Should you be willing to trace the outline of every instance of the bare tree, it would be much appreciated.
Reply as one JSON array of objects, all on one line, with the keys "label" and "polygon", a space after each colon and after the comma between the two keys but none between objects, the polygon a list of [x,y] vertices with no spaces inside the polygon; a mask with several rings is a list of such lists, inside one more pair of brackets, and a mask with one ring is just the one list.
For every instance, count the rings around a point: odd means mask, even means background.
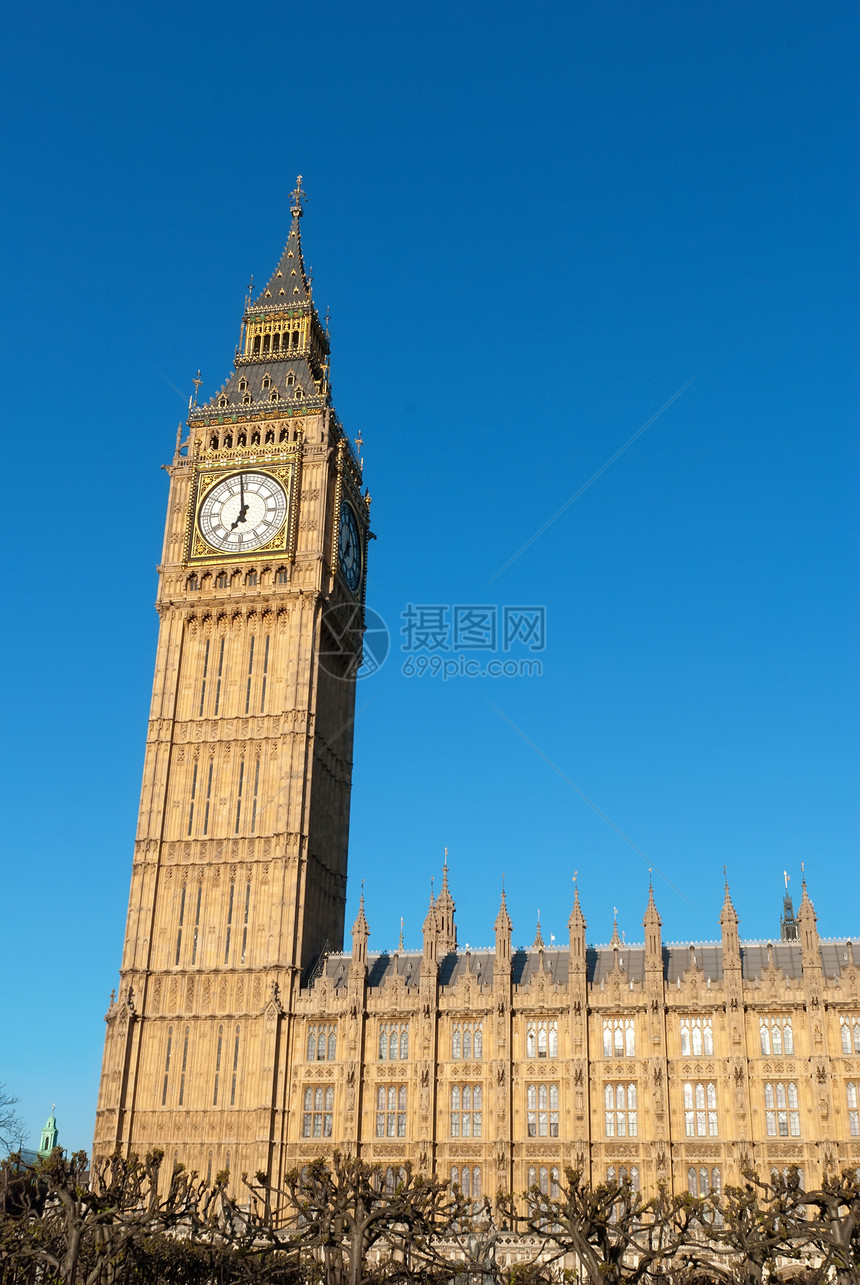
[{"label": "bare tree", "polygon": [[0,1083],[0,1148],[5,1153],[22,1147],[25,1127],[15,1109],[19,1099],[12,1095],[5,1084]]},{"label": "bare tree", "polygon": [[800,1252],[811,1256],[817,1263],[816,1268],[807,1270],[811,1279],[834,1280],[840,1285],[856,1285],[860,1278],[860,1175],[856,1169],[846,1169],[839,1175],[826,1175],[817,1189],[809,1192],[803,1190],[797,1170],[792,1168],[787,1175],[772,1175],[772,1184],[777,1191],[787,1218],[793,1218],[793,1241]]},{"label": "bare tree", "polygon": [[272,1190],[261,1173],[253,1183],[245,1179],[255,1201],[255,1218],[285,1230],[291,1245],[301,1244],[303,1267],[318,1263],[325,1285],[366,1285],[377,1280],[428,1281],[445,1269],[449,1275],[440,1241],[453,1227],[465,1225],[470,1217],[467,1203],[440,1178],[415,1175],[409,1162],[396,1172],[335,1152],[330,1165],[321,1159],[287,1174],[282,1191]]},{"label": "bare tree", "polygon": [[543,1246],[540,1257],[557,1259],[574,1254],[586,1279],[594,1285],[635,1285],[639,1282],[659,1279],[682,1245],[690,1238],[702,1215],[700,1203],[689,1197],[673,1199],[662,1189],[655,1198],[644,1202],[629,1179],[593,1186],[584,1181],[581,1172],[568,1168],[557,1197],[548,1196],[535,1186],[526,1196],[526,1215],[518,1213],[510,1201],[506,1212],[513,1225],[517,1225]]}]

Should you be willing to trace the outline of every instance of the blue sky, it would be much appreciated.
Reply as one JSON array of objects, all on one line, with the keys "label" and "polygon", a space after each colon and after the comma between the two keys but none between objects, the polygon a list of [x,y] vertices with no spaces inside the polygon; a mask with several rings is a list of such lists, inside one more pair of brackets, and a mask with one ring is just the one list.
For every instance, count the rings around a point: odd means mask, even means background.
[{"label": "blue sky", "polygon": [[[824,936],[857,936],[857,297],[856,7],[841,3],[479,3],[232,7],[223,4],[20,6],[8,17],[5,46],[4,361],[8,618],[1,642],[6,683],[4,901],[7,940],[17,943],[0,1001],[0,1072],[35,1135],[54,1101],[64,1145],[90,1146],[106,1004],[120,958],[155,640],[154,589],[166,497],[165,463],[198,366],[208,395],[229,373],[248,278],[267,279],[285,241],[290,190],[299,171],[309,198],[302,232],[318,305],[332,308],[334,402],[349,432],[362,434],[375,531],[367,598],[394,636],[387,664],[359,685],[348,922],[364,878],[372,948],[414,944],[447,845],[461,941],[487,946],[504,872],[517,943],[564,933],[576,869],[591,940],[608,940],[614,905],[627,940],[639,940],[651,865],[667,941],[716,938],[725,863],[746,938],[777,935],[784,868],[798,889],[803,861]],[[399,629],[408,604],[544,607],[547,637],[540,677],[406,677]],[[499,576],[498,571],[686,384],[686,390]]]}]

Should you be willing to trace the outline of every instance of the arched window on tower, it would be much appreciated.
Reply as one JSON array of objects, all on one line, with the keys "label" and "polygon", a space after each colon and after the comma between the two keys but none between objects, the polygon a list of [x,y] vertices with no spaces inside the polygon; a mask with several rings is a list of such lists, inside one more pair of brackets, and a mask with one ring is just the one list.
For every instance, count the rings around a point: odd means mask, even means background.
[{"label": "arched window on tower", "polygon": [[253,344],[253,355],[259,355],[261,348],[261,337],[259,334],[254,337]]},{"label": "arched window on tower", "polygon": [[268,353],[270,349],[271,340],[269,335],[267,333],[263,338],[262,350],[264,354]]},{"label": "arched window on tower", "polygon": [[299,331],[295,329],[292,333],[292,347],[295,349],[299,347]]},{"label": "arched window on tower", "polygon": [[280,334],[277,332],[272,335],[272,352],[278,352],[280,347]]}]

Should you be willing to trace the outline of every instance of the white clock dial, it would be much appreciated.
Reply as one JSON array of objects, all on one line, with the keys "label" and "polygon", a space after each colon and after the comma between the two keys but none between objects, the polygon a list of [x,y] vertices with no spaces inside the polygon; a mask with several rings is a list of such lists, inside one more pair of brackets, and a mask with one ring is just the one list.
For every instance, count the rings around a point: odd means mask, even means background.
[{"label": "white clock dial", "polygon": [[254,550],[270,541],[282,527],[287,513],[287,498],[283,486],[268,474],[247,471],[230,475],[217,483],[208,491],[199,508],[198,527],[202,536],[211,547],[219,551],[240,553]]}]

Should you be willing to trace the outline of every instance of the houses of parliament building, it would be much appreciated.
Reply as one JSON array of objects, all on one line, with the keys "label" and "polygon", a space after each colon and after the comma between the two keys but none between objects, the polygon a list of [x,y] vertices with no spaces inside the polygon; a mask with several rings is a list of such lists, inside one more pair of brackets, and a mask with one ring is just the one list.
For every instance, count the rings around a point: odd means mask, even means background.
[{"label": "houses of parliament building", "polygon": [[860,947],[820,938],[806,883],[796,914],[786,893],[779,940],[744,943],[727,885],[717,943],[665,945],[652,889],[644,908],[644,943],[589,945],[578,889],[570,912],[568,944],[512,950],[512,926],[502,893],[492,950],[459,949],[448,870],[424,920],[422,950],[370,952],[363,899],[346,954],[343,947],[356,671],[361,655],[370,504],[359,461],[331,402],[328,333],[318,316],[301,254],[302,181],[297,183],[287,244],[273,276],[257,298],[247,298],[233,373],[209,402],[192,405],[173,457],[157,603],[160,625],[120,986],[109,1008],[94,1144],[95,1156],[160,1148],[204,1176],[264,1172],[277,1184],[287,1170],[339,1149],[382,1165],[442,1173],[475,1197],[553,1187],[568,1165],[597,1182],[626,1173],[645,1192],[661,1181],[701,1195],[734,1181],[751,1164],[763,1173],[797,1164],[810,1184],[827,1171],[860,1161]]}]

